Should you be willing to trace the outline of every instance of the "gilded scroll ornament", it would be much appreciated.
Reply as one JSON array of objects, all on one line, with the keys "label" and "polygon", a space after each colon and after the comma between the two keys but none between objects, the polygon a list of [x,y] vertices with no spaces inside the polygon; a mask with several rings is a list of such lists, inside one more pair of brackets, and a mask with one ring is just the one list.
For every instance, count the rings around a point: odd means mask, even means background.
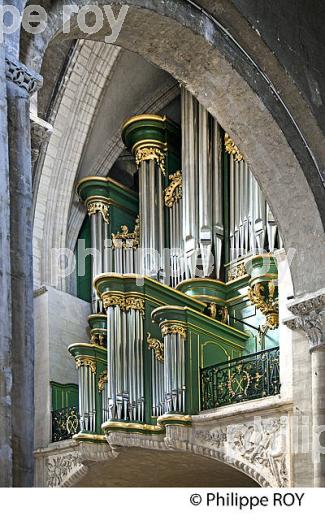
[{"label": "gilded scroll ornament", "polygon": [[136,152],[136,163],[138,167],[143,161],[148,160],[155,160],[164,174],[165,174],[165,155],[159,148],[155,147],[146,147],[142,148],[139,148]]},{"label": "gilded scroll ornament", "polygon": [[164,324],[166,325],[162,325],[161,330],[163,336],[165,336],[169,334],[177,334],[181,336],[182,338],[186,339],[186,329],[184,326],[176,324],[172,324],[170,325]]},{"label": "gilded scroll ornament", "polygon": [[102,392],[104,389],[105,385],[108,381],[107,371],[104,371],[100,376],[98,380],[98,388],[99,392]]},{"label": "gilded scroll ornament", "polygon": [[238,147],[227,133],[225,133],[224,139],[226,152],[230,155],[233,155],[236,162],[240,162],[244,159]]},{"label": "gilded scroll ornament", "polygon": [[247,272],[244,263],[240,263],[232,267],[228,272],[228,282],[233,281],[243,276],[247,275]]},{"label": "gilded scroll ornament", "polygon": [[177,202],[182,199],[182,189],[183,185],[182,180],[182,171],[176,171],[175,173],[169,176],[169,180],[171,181],[169,185],[165,190],[164,194],[164,198],[165,206],[171,208]]},{"label": "gilded scroll ornament", "polygon": [[108,224],[109,222],[109,205],[106,203],[102,201],[89,201],[87,204],[87,211],[89,216],[96,214],[98,212],[100,212],[102,216],[104,221]]},{"label": "gilded scroll ornament", "polygon": [[95,361],[89,358],[85,357],[78,357],[76,360],[76,366],[78,369],[84,366],[88,366],[91,370],[91,372],[95,374],[96,372],[96,365]]},{"label": "gilded scroll ornament", "polygon": [[102,295],[102,299],[103,303],[105,309],[108,309],[110,307],[117,306],[124,310],[125,302],[125,297],[122,295],[118,295],[107,293],[106,293]]},{"label": "gilded scroll ornament", "polygon": [[258,282],[253,287],[249,289],[248,294],[250,300],[266,317],[266,323],[265,330],[268,329],[272,330],[277,328],[279,326],[278,305],[278,300],[275,296],[276,288],[275,284],[273,280],[266,283]]},{"label": "gilded scroll ornament", "polygon": [[126,296],[125,299],[125,307],[124,309],[126,312],[130,310],[134,310],[138,311],[142,314],[144,314],[145,307],[143,298],[132,296]]},{"label": "gilded scroll ornament", "polygon": [[159,361],[164,361],[164,347],[163,343],[159,340],[155,338],[152,338],[150,333],[148,331],[147,336],[147,338],[148,348],[154,350],[156,358]]},{"label": "gilded scroll ornament", "polygon": [[119,295],[107,293],[102,295],[102,299],[105,310],[110,307],[117,306],[123,311],[136,310],[143,314],[144,314],[145,310],[145,306],[144,299],[141,297],[126,294],[124,295]]}]

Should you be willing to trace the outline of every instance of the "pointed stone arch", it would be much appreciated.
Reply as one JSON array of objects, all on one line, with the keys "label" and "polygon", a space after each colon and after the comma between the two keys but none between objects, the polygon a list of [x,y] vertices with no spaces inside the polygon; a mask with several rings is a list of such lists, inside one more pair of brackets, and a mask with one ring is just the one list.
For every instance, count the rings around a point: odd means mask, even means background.
[{"label": "pointed stone arch", "polygon": [[[234,38],[217,19],[192,2],[179,0],[165,2],[137,0],[128,0],[129,10],[116,44],[140,54],[146,59],[166,70],[187,87],[235,139],[263,190],[279,224],[286,248],[296,250],[292,265],[292,276],[296,295],[314,291],[323,284],[325,267],[318,262],[325,254],[323,219],[324,215],[324,204],[323,189],[319,173],[322,157],[318,149],[313,153],[299,124],[288,107],[276,93],[272,83]],[[62,38],[62,2],[56,2],[50,13],[48,31],[22,46],[22,55],[28,64],[41,64],[43,52],[51,38]],[[317,126],[305,111],[311,133],[320,142]],[[107,31],[106,26],[95,38],[102,40]],[[73,32],[74,39],[83,36],[76,28]],[[297,93],[291,90],[292,99],[298,100]],[[79,0],[78,5],[82,6],[87,3]],[[297,108],[297,120],[302,116]],[[121,0],[117,7],[127,3]],[[97,5],[104,4],[98,0]],[[306,273],[306,265],[310,266]]]}]

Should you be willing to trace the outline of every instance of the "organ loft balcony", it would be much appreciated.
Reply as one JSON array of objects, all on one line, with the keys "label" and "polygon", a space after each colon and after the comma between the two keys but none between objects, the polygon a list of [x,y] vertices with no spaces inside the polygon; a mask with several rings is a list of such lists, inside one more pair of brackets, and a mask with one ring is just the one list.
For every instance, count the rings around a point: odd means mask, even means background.
[{"label": "organ loft balcony", "polygon": [[52,442],[73,438],[77,441],[103,442],[114,431],[152,435],[162,434],[168,425],[190,427],[194,416],[224,407],[274,396],[280,394],[278,282],[276,251],[282,247],[282,240],[268,204],[239,149],[213,118],[184,90],[182,96],[182,129],[163,115],[147,114],[133,117],[125,123],[122,135],[124,143],[133,156],[138,178],[138,188],[134,191],[108,177],[84,177],[76,189],[80,203],[88,212],[80,236],[92,248],[83,273],[78,275],[78,291],[91,302],[92,312],[88,319],[90,341],[71,344],[68,349],[76,364],[78,384],[66,385],[52,384]]}]

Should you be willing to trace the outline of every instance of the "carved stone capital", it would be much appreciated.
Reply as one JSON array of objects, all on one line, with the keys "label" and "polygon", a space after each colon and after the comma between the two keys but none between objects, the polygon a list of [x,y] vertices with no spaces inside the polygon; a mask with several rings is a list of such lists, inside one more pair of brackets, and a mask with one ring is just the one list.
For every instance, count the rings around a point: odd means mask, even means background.
[{"label": "carved stone capital", "polygon": [[31,124],[31,139],[32,161],[33,165],[37,161],[42,146],[47,143],[53,131],[53,126],[45,121],[38,117],[33,114],[32,113],[30,118]]},{"label": "carved stone capital", "polygon": [[43,83],[42,76],[35,72],[29,69],[19,61],[12,58],[6,58],[6,78],[25,90],[30,95],[40,89]]},{"label": "carved stone capital", "polygon": [[285,324],[292,330],[303,330],[307,335],[310,345],[311,351],[325,348],[325,291],[323,290],[315,295],[303,300],[298,300],[288,307],[289,309],[295,317],[291,319],[285,320]]}]

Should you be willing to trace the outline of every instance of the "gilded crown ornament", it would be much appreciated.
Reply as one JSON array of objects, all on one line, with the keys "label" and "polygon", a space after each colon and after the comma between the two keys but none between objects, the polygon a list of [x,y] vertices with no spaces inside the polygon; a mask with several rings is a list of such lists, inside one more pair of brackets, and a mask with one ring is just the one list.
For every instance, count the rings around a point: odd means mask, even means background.
[{"label": "gilded crown ornament", "polygon": [[163,173],[165,174],[165,155],[159,148],[155,147],[146,147],[142,148],[139,148],[136,152],[136,163],[138,167],[139,167],[142,162],[148,160],[155,160]]},{"label": "gilded crown ornament", "polygon": [[96,214],[97,212],[101,213],[102,216],[105,223],[109,224],[109,204],[103,201],[96,201],[92,200],[94,201],[89,201],[87,204],[87,211],[89,216]]}]

